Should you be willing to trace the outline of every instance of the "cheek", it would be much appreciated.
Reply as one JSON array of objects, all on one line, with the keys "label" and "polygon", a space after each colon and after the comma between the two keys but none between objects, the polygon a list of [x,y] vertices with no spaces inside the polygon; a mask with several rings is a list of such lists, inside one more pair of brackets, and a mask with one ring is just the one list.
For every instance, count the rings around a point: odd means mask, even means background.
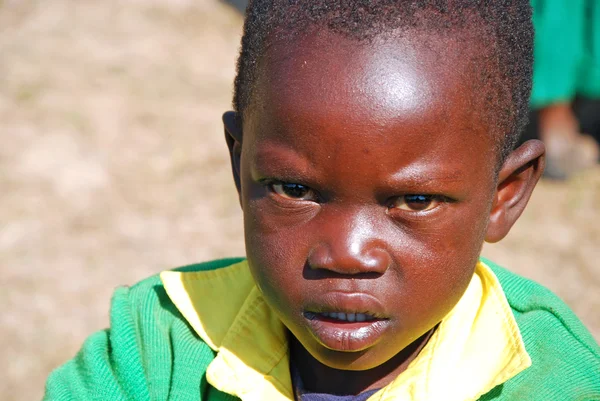
[{"label": "cheek", "polygon": [[408,299],[414,299],[415,308],[425,311],[438,311],[433,314],[443,315],[452,308],[464,292],[470,281],[480,254],[487,224],[486,211],[488,207],[484,199],[476,203],[459,206],[446,218],[435,223],[413,228],[405,236],[408,242],[399,255],[401,279]]},{"label": "cheek", "polygon": [[307,240],[309,236],[305,229],[294,223],[286,214],[279,210],[275,210],[265,199],[247,201],[244,208],[244,226],[247,258],[255,281],[259,289],[271,306],[280,311],[293,309],[293,305],[298,303],[297,299],[301,298],[300,289],[302,288],[303,272],[309,245]]},{"label": "cheek", "polygon": [[295,260],[302,252],[304,247],[308,246],[306,239],[310,237],[306,223],[312,219],[317,211],[312,208],[287,208],[267,198],[259,198],[246,202],[244,209],[244,227],[247,252],[266,262],[273,261],[285,269],[291,264],[301,262]]}]

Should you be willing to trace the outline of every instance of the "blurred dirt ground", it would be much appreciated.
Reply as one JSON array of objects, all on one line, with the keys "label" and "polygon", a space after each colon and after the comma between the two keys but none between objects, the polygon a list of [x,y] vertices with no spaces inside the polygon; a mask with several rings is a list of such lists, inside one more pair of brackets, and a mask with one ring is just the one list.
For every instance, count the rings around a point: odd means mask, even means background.
[{"label": "blurred dirt ground", "polygon": [[[243,254],[241,216],[231,180],[219,114],[228,108],[242,19],[235,10],[215,0],[43,0],[0,0],[0,265],[2,277],[0,328],[0,363],[5,372],[0,381],[2,400],[39,400],[48,372],[75,354],[87,334],[106,326],[110,296],[115,286],[132,283],[167,268],[217,257]],[[598,339],[600,327],[600,170],[596,169],[568,183],[542,183],[524,215],[505,242],[484,248],[484,253],[500,263],[553,289],[574,309]]]}]

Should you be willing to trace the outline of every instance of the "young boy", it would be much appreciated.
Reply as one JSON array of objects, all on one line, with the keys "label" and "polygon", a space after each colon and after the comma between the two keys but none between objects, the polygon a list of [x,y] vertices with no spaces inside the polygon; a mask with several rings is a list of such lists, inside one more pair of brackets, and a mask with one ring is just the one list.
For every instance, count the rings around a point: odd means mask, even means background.
[{"label": "young boy", "polygon": [[532,31],[529,0],[479,1],[305,0],[258,0],[249,2],[235,87],[234,111],[223,116],[234,178],[244,216],[247,259],[211,262],[170,271],[114,293],[110,329],[90,336],[79,355],[49,376],[46,400],[421,400],[600,400],[600,348],[570,310],[546,289],[479,258],[483,241],[497,242],[506,235],[523,210],[543,169],[544,147],[538,140],[512,150],[526,118],[531,81]]}]

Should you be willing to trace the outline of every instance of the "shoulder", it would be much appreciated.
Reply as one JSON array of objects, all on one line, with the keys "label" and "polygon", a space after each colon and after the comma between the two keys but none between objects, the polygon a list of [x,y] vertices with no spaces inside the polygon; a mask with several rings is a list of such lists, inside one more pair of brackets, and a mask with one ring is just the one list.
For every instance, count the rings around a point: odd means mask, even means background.
[{"label": "shoulder", "polygon": [[[120,326],[123,321],[132,320],[135,331],[142,331],[164,329],[171,325],[188,325],[169,297],[160,278],[160,274],[156,274],[141,281],[129,287],[120,287],[115,290],[111,305],[111,327]],[[174,268],[172,271],[188,273],[215,270],[227,267],[240,261],[243,258],[228,258]]]},{"label": "shoulder", "polygon": [[[151,311],[164,311],[178,315],[165,290],[159,274],[155,274],[137,283],[130,287],[121,287],[116,290],[113,297],[112,311],[117,312],[122,308],[137,315],[141,318],[148,320],[154,320],[154,316]],[[227,267],[237,263],[243,260],[243,258],[226,258],[179,267],[172,270],[173,271],[185,273],[215,270]],[[126,302],[115,302],[122,300]]]},{"label": "shoulder", "polygon": [[[110,328],[96,333],[89,337],[77,355],[50,375],[47,382],[45,400],[105,400],[168,399],[168,394],[174,390],[188,395],[193,399],[201,399],[199,392],[207,385],[203,379],[207,367],[214,357],[214,353],[191,329],[170,300],[158,274],[141,281],[133,286],[117,288],[113,294],[110,312]],[[224,259],[210,262],[182,267],[176,270],[188,272],[218,269],[235,263],[241,259]]]},{"label": "shoulder", "polygon": [[[118,287],[112,297],[110,317],[111,330],[121,327],[125,324],[133,325],[124,334],[130,334],[168,328],[173,325],[185,325],[185,321],[167,294],[159,274],[155,274],[131,286]],[[179,272],[195,272],[215,270],[229,266],[242,260],[241,258],[228,258],[184,266],[172,270]]]},{"label": "shoulder", "polygon": [[487,260],[483,260],[496,275],[500,283],[517,322],[527,350],[532,360],[532,366],[512,380],[519,385],[521,395],[528,388],[542,394],[555,395],[559,392],[563,394],[577,394],[585,397],[571,399],[600,399],[600,348],[590,333],[566,304],[548,289],[533,281],[522,277],[503,268]]},{"label": "shoulder", "polygon": [[[539,325],[550,324],[552,328],[551,332],[559,332],[571,340],[578,343],[585,348],[589,348],[590,352],[600,358],[600,348],[586,328],[568,306],[557,296],[548,289],[537,283],[509,271],[486,259],[486,264],[493,270],[501,284],[511,308],[516,317],[523,335],[536,334],[539,330]],[[526,325],[521,328],[521,322]],[[546,338],[548,332],[543,334]]]}]

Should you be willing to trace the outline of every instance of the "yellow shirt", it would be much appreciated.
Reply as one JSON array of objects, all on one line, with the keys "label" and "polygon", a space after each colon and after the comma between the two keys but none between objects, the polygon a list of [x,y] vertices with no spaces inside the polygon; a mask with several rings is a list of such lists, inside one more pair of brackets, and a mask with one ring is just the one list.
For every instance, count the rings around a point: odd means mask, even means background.
[{"label": "yellow shirt", "polygon": [[[285,401],[294,400],[289,367],[289,350],[285,327],[266,303],[253,281],[247,263],[244,261],[222,269],[187,273],[171,271],[161,272],[161,279],[170,298],[197,334],[217,353],[207,370],[207,381],[218,390],[234,395],[245,401]],[[467,290],[455,307],[443,320],[427,344],[407,369],[389,384],[370,397],[369,401],[403,400],[410,401],[465,401],[476,400],[482,395],[516,375],[531,365],[531,359],[527,353],[517,325],[500,284],[492,271],[483,262],[479,262]]]}]

